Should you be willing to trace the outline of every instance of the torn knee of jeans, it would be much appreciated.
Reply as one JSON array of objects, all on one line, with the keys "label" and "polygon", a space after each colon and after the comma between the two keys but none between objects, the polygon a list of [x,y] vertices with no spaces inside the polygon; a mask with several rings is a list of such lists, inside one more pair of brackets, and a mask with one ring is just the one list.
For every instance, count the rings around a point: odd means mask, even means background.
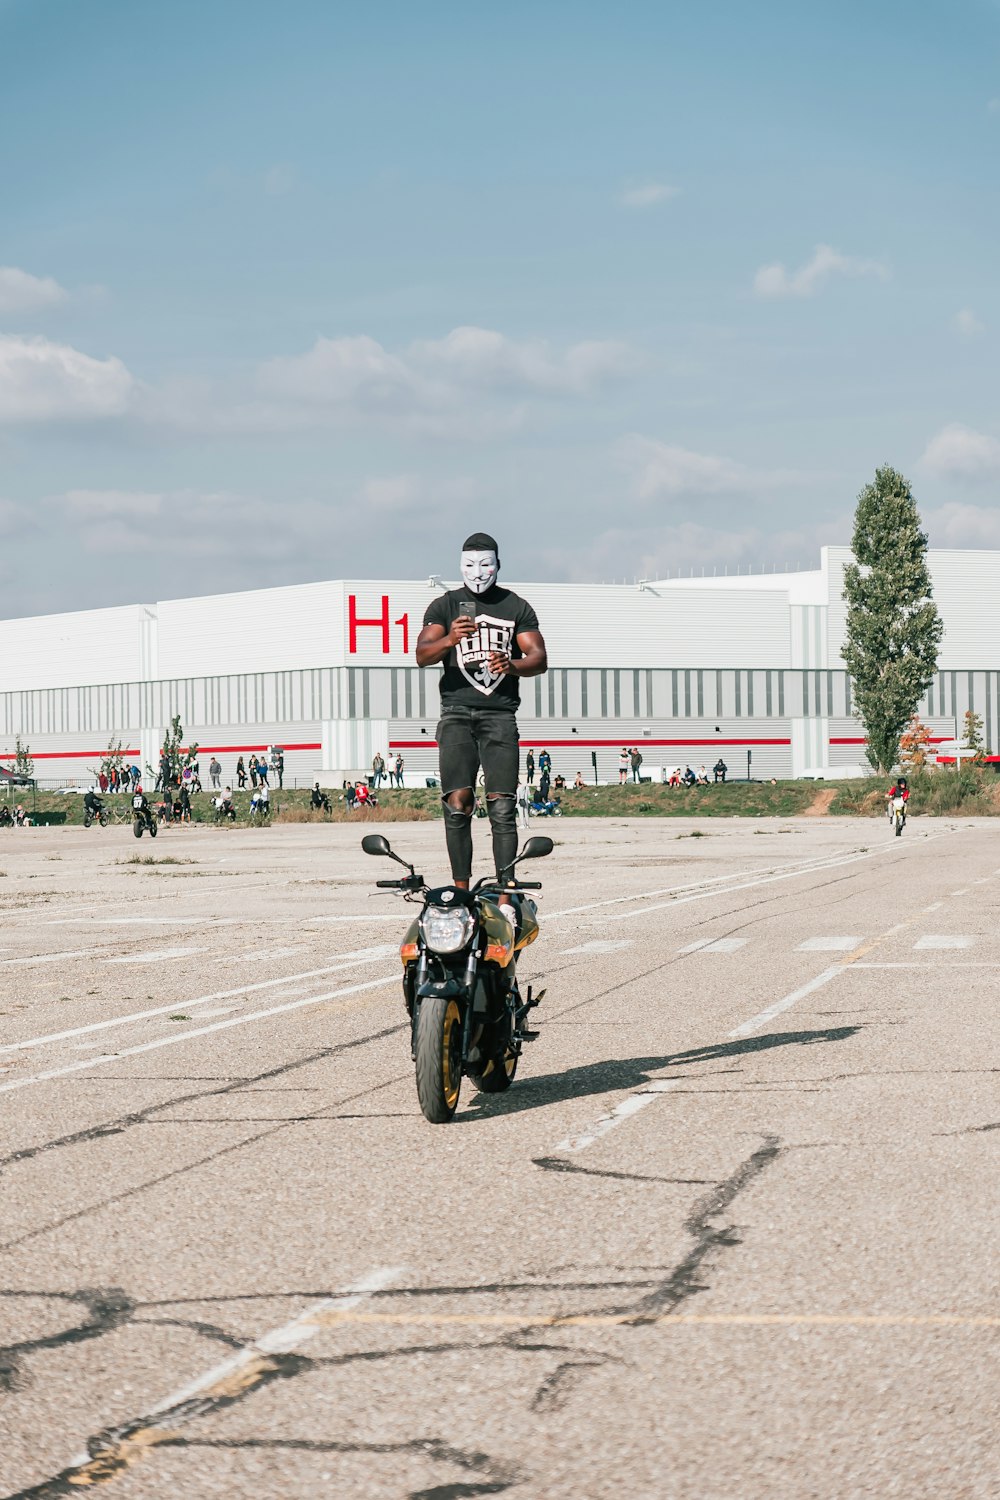
[{"label": "torn knee of jeans", "polygon": [[[474,813],[474,796],[471,789],[461,789],[442,797],[445,816],[450,816],[458,820],[464,820],[471,819]],[[458,798],[458,805],[452,803],[451,798]]]},{"label": "torn knee of jeans", "polygon": [[514,801],[515,797],[515,793],[487,793],[487,802],[492,803],[499,801]]}]

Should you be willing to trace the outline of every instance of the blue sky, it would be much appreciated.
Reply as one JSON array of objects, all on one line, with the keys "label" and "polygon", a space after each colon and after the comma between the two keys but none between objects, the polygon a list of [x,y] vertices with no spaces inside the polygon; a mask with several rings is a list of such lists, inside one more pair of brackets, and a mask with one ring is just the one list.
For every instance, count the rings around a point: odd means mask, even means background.
[{"label": "blue sky", "polygon": [[0,0],[0,615],[342,576],[448,574],[465,531],[487,526],[499,534],[508,578],[596,579],[813,561],[822,541],[848,541],[853,498],[881,461],[910,475],[934,544],[1000,547],[1000,414],[997,397],[1000,236],[1000,7],[996,4],[585,4],[265,4],[252,0],[136,5],[130,0]]}]

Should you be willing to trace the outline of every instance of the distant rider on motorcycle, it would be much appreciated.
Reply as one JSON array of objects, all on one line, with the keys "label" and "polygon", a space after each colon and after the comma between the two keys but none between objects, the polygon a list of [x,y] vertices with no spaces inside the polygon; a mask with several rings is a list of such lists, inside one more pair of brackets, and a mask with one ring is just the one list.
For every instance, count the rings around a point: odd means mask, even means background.
[{"label": "distant rider on motorcycle", "polygon": [[903,798],[904,804],[908,802],[910,794],[906,777],[900,775],[886,794],[887,800],[891,802],[894,798],[899,797]]},{"label": "distant rider on motorcycle", "polygon": [[84,794],[83,804],[85,813],[89,812],[95,820],[103,810],[104,805],[102,800],[91,788]]},{"label": "distant rider on motorcycle", "polygon": [[483,769],[497,878],[510,867],[517,854],[516,797],[519,756],[516,712],[520,701],[519,678],[539,675],[547,671],[547,654],[535,611],[526,601],[497,583],[499,568],[498,544],[491,535],[476,532],[464,541],[461,557],[462,587],[445,592],[429,605],[416,645],[418,667],[444,665],[440,681],[442,715],[437,728],[446,841],[455,887],[468,890],[472,871],[472,820],[475,810],[475,786],[480,765]]}]

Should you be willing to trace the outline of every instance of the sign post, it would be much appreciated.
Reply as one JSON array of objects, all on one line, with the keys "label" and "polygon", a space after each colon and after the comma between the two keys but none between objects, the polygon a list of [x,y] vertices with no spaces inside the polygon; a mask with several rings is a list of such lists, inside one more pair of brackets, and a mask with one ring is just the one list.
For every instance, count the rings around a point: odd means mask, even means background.
[{"label": "sign post", "polygon": [[591,756],[594,778],[594,783],[596,787],[598,784],[597,757],[597,751],[592,749]]}]

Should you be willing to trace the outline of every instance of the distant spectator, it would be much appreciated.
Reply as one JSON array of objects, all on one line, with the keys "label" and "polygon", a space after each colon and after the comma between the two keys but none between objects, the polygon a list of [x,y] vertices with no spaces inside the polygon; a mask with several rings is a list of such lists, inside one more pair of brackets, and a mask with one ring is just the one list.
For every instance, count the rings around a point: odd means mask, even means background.
[{"label": "distant spectator", "polygon": [[345,780],[343,784],[343,789],[344,799],[349,811],[353,810],[355,805],[355,789],[353,783]]},{"label": "distant spectator", "polygon": [[136,790],[141,780],[141,774],[140,767],[136,764],[131,765],[131,777],[133,794]]},{"label": "distant spectator", "polygon": [[256,789],[258,782],[258,762],[255,754],[251,754],[249,762],[249,771],[252,789]]},{"label": "distant spectator", "polygon": [[196,759],[190,763],[192,775],[190,784],[191,791],[201,793],[203,789],[200,771],[200,762]]},{"label": "distant spectator", "polygon": [[681,768],[677,766],[671,769],[668,779],[668,785],[671,787],[679,787],[681,784]]},{"label": "distant spectator", "polygon": [[558,772],[553,781],[553,787],[555,791],[564,791],[566,786],[565,776]]},{"label": "distant spectator", "polygon": [[697,776],[697,785],[709,785],[709,780],[705,765],[700,765]]},{"label": "distant spectator", "polygon": [[538,767],[540,775],[546,775],[551,777],[551,772],[552,766],[551,757],[548,751],[544,748],[540,754],[538,760]]},{"label": "distant spectator", "polygon": [[629,758],[634,782],[638,783],[640,779],[640,773],[643,760],[642,754],[637,747],[632,749]]},{"label": "distant spectator", "polygon": [[284,758],[284,753],[282,748],[277,746],[272,748],[272,770],[276,777],[279,790],[283,788]]},{"label": "distant spectator", "polygon": [[359,781],[355,783],[354,794],[354,799],[355,805],[363,807],[369,804],[371,800],[371,794],[368,786],[364,781]]},{"label": "distant spectator", "polygon": [[397,788],[402,789],[403,785],[404,760],[401,754],[397,753],[395,760],[395,771]]},{"label": "distant spectator", "polygon": [[575,776],[574,789],[585,789],[585,784],[584,779],[581,771],[578,770]]},{"label": "distant spectator", "polygon": [[625,785],[627,781],[630,763],[630,752],[627,747],[623,747],[619,757],[619,785]]},{"label": "distant spectator", "polygon": [[98,781],[99,787],[102,794],[107,794],[109,784],[108,777],[103,769],[99,772]]},{"label": "distant spectator", "polygon": [[314,811],[323,811],[328,813],[332,811],[330,800],[328,796],[322,791],[317,780],[311,792],[310,802],[311,806]]},{"label": "distant spectator", "polygon": [[154,790],[159,790],[164,793],[168,790],[171,780],[171,764],[169,756],[164,753],[160,756],[158,776]]},{"label": "distant spectator", "polygon": [[725,783],[727,774],[728,768],[721,756],[713,768],[714,779],[715,783]]},{"label": "distant spectator", "polygon": [[527,827],[529,820],[529,809],[532,798],[532,792],[530,784],[526,779],[521,779],[518,784],[516,794],[516,799],[521,827]]},{"label": "distant spectator", "polygon": [[526,780],[529,785],[533,785],[535,777],[535,757],[533,749],[529,749],[526,756],[526,769],[525,767]]},{"label": "distant spectator", "polygon": [[214,754],[213,754],[209,767],[210,783],[213,790],[217,791],[221,789],[221,765]]},{"label": "distant spectator", "polygon": [[385,773],[385,761],[380,752],[377,751],[372,761],[372,781],[375,789],[378,790]]},{"label": "distant spectator", "polygon": [[238,789],[244,789],[246,785],[247,775],[244,760],[241,754],[237,762],[236,770]]},{"label": "distant spectator", "polygon": [[688,787],[695,785],[697,778],[690,766],[686,766],[682,779],[684,785]]},{"label": "distant spectator", "polygon": [[269,768],[267,762],[263,757],[259,757],[257,761],[257,770],[258,780],[261,786],[267,785],[268,780]]},{"label": "distant spectator", "polygon": [[550,781],[549,773],[547,769],[542,769],[539,778],[539,787],[541,794],[543,800],[547,801],[549,797]]},{"label": "distant spectator", "polygon": [[270,796],[268,783],[265,779],[262,783],[260,789],[260,795],[261,809],[263,816],[268,817],[270,814]]},{"label": "distant spectator", "polygon": [[181,821],[191,823],[191,797],[189,788],[186,784],[182,784],[180,791],[179,798],[175,806],[175,813]]}]

